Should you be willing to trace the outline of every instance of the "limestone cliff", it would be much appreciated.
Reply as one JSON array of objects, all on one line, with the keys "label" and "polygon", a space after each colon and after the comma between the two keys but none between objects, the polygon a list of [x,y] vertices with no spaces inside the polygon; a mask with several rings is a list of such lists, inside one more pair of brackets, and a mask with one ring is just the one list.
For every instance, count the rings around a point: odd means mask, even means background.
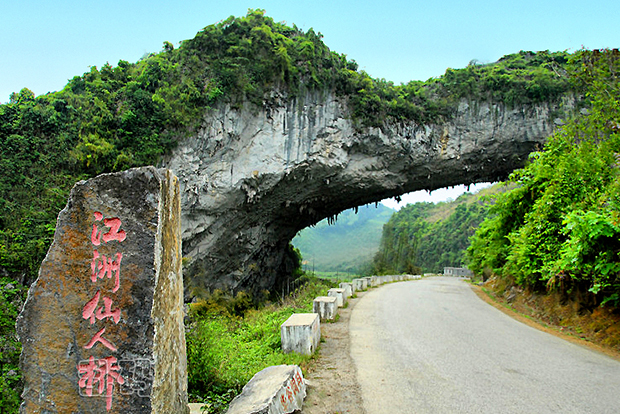
[{"label": "limestone cliff", "polygon": [[180,179],[182,194],[182,224],[184,256],[190,260],[186,270],[186,286],[201,289],[219,288],[228,291],[247,289],[257,292],[272,288],[291,271],[291,262],[287,259],[288,243],[299,230],[345,209],[422,189],[430,190],[453,185],[498,180],[524,164],[529,153],[539,147],[553,130],[560,103],[508,108],[500,104],[461,101],[450,119],[439,125],[417,125],[411,122],[385,124],[380,128],[358,128],[350,118],[346,100],[329,93],[315,92],[292,98],[274,92],[261,108],[248,104],[239,108],[223,105],[213,109],[205,117],[202,129],[194,136],[182,141],[164,165],[174,171]]}]

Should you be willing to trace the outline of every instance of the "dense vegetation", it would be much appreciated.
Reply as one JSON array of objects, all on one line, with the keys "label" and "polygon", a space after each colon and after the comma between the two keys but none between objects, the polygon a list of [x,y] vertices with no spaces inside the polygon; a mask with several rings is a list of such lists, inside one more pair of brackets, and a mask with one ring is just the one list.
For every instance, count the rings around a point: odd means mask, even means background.
[{"label": "dense vegetation", "polygon": [[324,280],[302,276],[299,287],[281,303],[268,305],[258,310],[252,308],[252,300],[246,295],[240,292],[234,300],[217,291],[208,299],[191,305],[190,320],[186,332],[188,359],[188,376],[190,400],[205,403],[206,413],[225,413],[230,400],[241,392],[242,387],[259,371],[271,365],[290,364],[302,365],[302,370],[311,357],[294,354],[283,354],[281,350],[280,325],[295,312],[312,312],[312,302],[315,297],[326,295],[328,289],[336,286]]},{"label": "dense vegetation", "polygon": [[344,272],[350,274],[359,272],[363,264],[371,261],[373,256],[378,249],[383,226],[395,211],[381,204],[363,206],[356,209],[347,210],[338,215],[337,220],[331,226],[328,219],[323,220],[312,227],[306,228],[299,232],[292,242],[301,252],[304,260],[304,267],[305,271],[322,272]]},{"label": "dense vegetation", "polygon": [[532,153],[529,166],[513,173],[510,180],[516,188],[498,197],[489,217],[476,233],[468,250],[470,266],[477,273],[501,277],[512,283],[534,290],[557,289],[567,294],[584,294],[593,307],[599,304],[620,305],[620,53],[616,50],[588,51],[582,50],[570,56],[569,75],[576,88],[586,91],[586,106],[578,117],[571,120],[552,136],[541,152]]},{"label": "dense vegetation", "polygon": [[375,274],[399,274],[442,273],[444,267],[459,267],[464,265],[464,253],[469,245],[469,239],[487,214],[488,205],[481,194],[488,194],[496,190],[486,189],[479,194],[463,194],[455,201],[436,203],[420,203],[410,204],[395,213],[384,226],[379,250],[374,257],[372,269]]},{"label": "dense vegetation", "polygon": [[[115,66],[108,64],[71,79],[63,90],[39,96],[26,89],[12,94],[8,103],[0,106],[0,167],[3,172],[0,182],[0,274],[3,300],[18,303],[14,295],[23,300],[24,287],[32,283],[53,237],[56,217],[65,204],[70,189],[76,181],[107,172],[156,163],[161,156],[170,151],[178,140],[199,128],[202,117],[209,108],[224,101],[234,106],[249,105],[261,106],[274,89],[292,95],[311,90],[334,92],[348,100],[352,120],[360,127],[411,120],[421,123],[442,121],[450,116],[457,100],[463,98],[496,100],[516,104],[556,99],[572,87],[565,81],[565,62],[570,56],[564,53],[521,53],[510,55],[491,65],[472,64],[463,70],[448,70],[441,79],[397,85],[382,79],[377,80],[358,70],[355,62],[329,49],[314,30],[304,31],[275,22],[260,10],[250,10],[245,17],[230,18],[202,30],[192,39],[184,41],[177,48],[165,41],[163,50],[146,56],[136,63],[121,61]],[[20,349],[11,326],[18,307],[14,305],[0,309],[4,341],[0,350],[0,402],[3,412],[14,412],[19,380],[16,356]]]},{"label": "dense vegetation", "polygon": [[15,334],[15,322],[19,312],[23,304],[23,296],[26,290],[18,284],[0,276],[0,413],[7,413],[14,412],[20,402],[19,393],[17,392],[21,387],[19,370],[17,364],[21,350],[20,344],[16,341]]}]

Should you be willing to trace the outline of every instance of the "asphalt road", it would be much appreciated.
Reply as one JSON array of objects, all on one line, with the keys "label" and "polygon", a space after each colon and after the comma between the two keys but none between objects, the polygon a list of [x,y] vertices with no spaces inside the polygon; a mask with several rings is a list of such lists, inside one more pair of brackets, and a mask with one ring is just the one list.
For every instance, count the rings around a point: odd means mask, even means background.
[{"label": "asphalt road", "polygon": [[368,414],[459,413],[620,413],[620,362],[522,324],[479,299],[467,284],[459,279],[438,277],[386,285],[368,292],[353,310],[350,321],[351,355],[356,366],[365,409]]}]

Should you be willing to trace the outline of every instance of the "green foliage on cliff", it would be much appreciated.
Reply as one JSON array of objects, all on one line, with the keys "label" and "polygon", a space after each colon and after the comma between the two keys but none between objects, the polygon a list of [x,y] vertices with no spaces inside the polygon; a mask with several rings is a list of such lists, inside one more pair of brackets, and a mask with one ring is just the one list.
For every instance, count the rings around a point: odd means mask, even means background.
[{"label": "green foliage on cliff", "polygon": [[479,224],[486,216],[488,205],[482,195],[492,193],[495,189],[486,189],[477,194],[464,194],[454,201],[435,204],[431,203],[420,203],[410,204],[395,213],[384,226],[379,250],[374,258],[372,266],[375,274],[397,274],[442,273],[444,267],[459,267],[464,265],[464,252],[469,244],[469,239]]},{"label": "green foliage on cliff", "polygon": [[572,89],[567,73],[567,66],[570,55],[565,52],[554,52],[544,51],[536,53],[532,52],[523,51],[502,57],[498,62],[491,64],[482,64],[472,61],[466,68],[459,70],[447,69],[443,77],[438,80],[453,97],[494,101],[503,103],[509,106],[554,101],[559,99]]},{"label": "green foliage on cliff", "polygon": [[361,125],[379,127],[385,122],[398,122],[413,120],[419,124],[440,123],[450,118],[461,99],[493,102],[510,106],[523,105],[556,101],[569,92],[578,90],[568,81],[567,72],[568,53],[543,51],[535,53],[522,51],[518,53],[505,56],[497,62],[483,65],[472,61],[465,69],[447,69],[442,77],[424,82],[413,81],[406,84],[396,85],[384,79],[373,79],[363,72],[350,77],[347,89],[342,90],[350,97],[353,118],[359,121]]},{"label": "green foliage on cliff", "polygon": [[584,110],[552,136],[542,151],[532,154],[529,166],[513,173],[510,180],[517,188],[499,196],[489,218],[483,223],[473,238],[468,253],[471,269],[478,273],[495,274],[523,286],[535,289],[558,288],[565,292],[589,290],[599,303],[610,303],[620,306],[620,54],[618,50],[588,51],[582,50],[570,57],[571,78],[577,88],[585,89],[588,110]]},{"label": "green foliage on cliff", "polygon": [[17,409],[20,399],[20,384],[21,376],[19,372],[18,362],[21,349],[21,345],[17,339],[15,332],[15,321],[22,306],[25,290],[15,283],[3,277],[0,277],[0,326],[0,412],[5,413],[17,413]]}]

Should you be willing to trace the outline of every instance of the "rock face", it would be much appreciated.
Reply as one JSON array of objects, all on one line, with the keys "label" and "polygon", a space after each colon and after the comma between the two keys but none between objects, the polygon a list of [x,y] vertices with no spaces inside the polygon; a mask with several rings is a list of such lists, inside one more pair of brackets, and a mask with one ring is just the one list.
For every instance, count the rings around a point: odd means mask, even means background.
[{"label": "rock face", "polygon": [[241,394],[234,398],[226,414],[284,414],[298,412],[302,409],[303,402],[306,395],[306,386],[300,367],[295,365],[280,365],[266,368],[255,375],[244,387]]},{"label": "rock face", "polygon": [[529,153],[539,147],[552,132],[560,104],[546,104],[508,108],[502,105],[480,102],[461,102],[451,119],[440,125],[419,126],[412,122],[386,124],[380,128],[357,128],[349,116],[346,101],[331,94],[309,93],[294,99],[275,93],[260,109],[247,104],[240,109],[223,105],[212,110],[205,118],[202,129],[194,136],[184,140],[164,164],[179,176],[182,194],[184,256],[189,259],[186,281],[197,295],[202,290],[217,288],[228,291],[272,289],[291,268],[288,244],[298,231],[346,209],[417,190],[430,190],[453,185],[498,180],[524,164]]},{"label": "rock face", "polygon": [[18,334],[22,343],[21,368],[25,385],[21,413],[184,413],[187,409],[187,382],[183,312],[183,287],[181,270],[180,203],[178,180],[170,171],[146,167],[120,173],[105,175],[77,183],[72,190],[67,206],[59,215],[54,241],[41,267],[37,281],[31,286],[25,306],[17,321]]}]

